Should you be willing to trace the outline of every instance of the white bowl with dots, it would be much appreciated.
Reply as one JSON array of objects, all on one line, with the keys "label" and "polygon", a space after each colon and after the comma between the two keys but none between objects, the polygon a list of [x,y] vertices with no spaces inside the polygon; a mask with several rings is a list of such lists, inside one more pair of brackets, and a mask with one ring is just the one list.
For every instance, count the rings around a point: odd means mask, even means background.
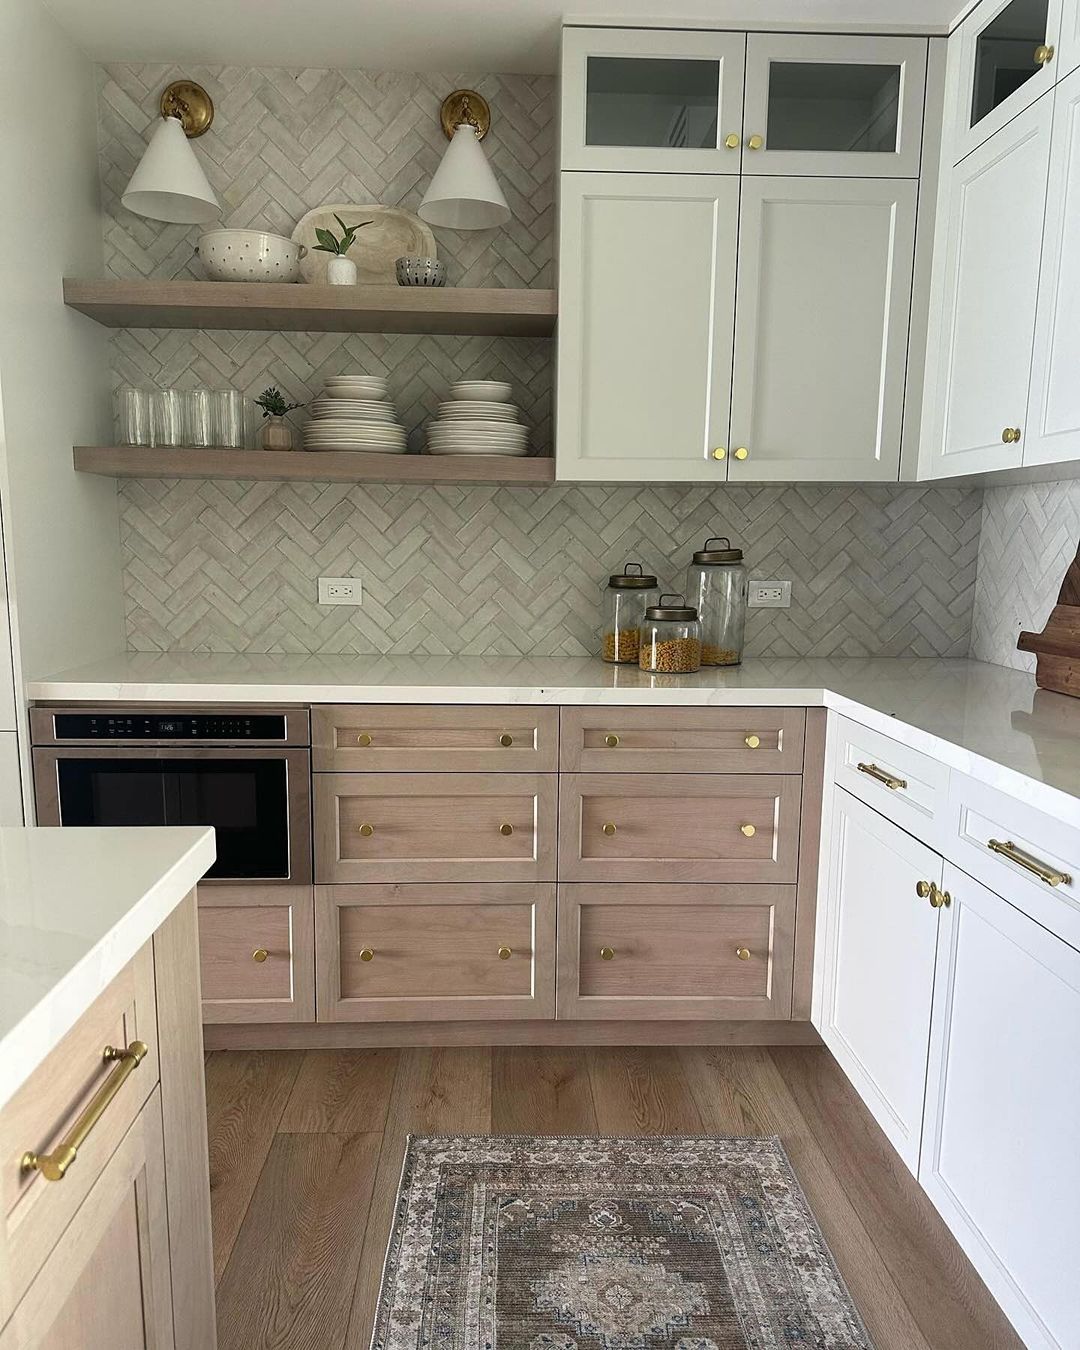
[{"label": "white bowl with dots", "polygon": [[201,234],[197,250],[208,279],[238,282],[296,282],[300,276],[300,261],[306,252],[304,246],[289,238],[263,231],[238,229],[221,229]]}]

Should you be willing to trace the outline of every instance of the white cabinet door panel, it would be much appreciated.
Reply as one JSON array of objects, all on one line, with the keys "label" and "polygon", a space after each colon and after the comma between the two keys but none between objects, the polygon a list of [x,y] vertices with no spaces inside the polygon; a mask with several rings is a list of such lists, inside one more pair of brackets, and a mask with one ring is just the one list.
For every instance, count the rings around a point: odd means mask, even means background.
[{"label": "white cabinet door panel", "polygon": [[943,919],[937,973],[920,1182],[1028,1346],[1059,1350],[1080,1346],[1080,1299],[1077,1295],[1077,1273],[1080,1269],[1080,1148],[1077,1143],[1080,1106],[1080,953],[951,865],[946,865],[946,885],[954,898]]},{"label": "white cabinet door panel", "polygon": [[673,175],[563,173],[561,177],[560,230],[560,318],[558,338],[557,477],[562,480],[724,481],[727,461],[712,458],[712,449],[727,447],[729,415],[739,182],[736,178]]},{"label": "white cabinet door panel", "polygon": [[918,1167],[938,925],[936,910],[915,892],[919,881],[941,883],[941,857],[839,787],[833,797],[832,846],[823,959],[825,966],[818,1030],[891,1143],[914,1173]]},{"label": "white cabinet door panel", "polygon": [[734,375],[729,478],[733,481],[896,481],[898,476],[912,276],[917,183],[903,180],[745,177],[742,182]]},{"label": "white cabinet door panel", "polygon": [[1061,79],[1080,65],[1080,0],[1063,0],[1059,32],[1058,50],[1055,58],[1056,70],[1055,78]]}]

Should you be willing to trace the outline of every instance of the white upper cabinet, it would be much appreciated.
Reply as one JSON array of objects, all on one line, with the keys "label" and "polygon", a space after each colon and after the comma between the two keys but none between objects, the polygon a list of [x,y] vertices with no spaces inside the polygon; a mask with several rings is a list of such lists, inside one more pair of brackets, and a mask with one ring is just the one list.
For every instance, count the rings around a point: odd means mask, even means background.
[{"label": "white upper cabinet", "polygon": [[564,28],[562,53],[561,168],[579,170],[738,174],[740,170],[745,50],[744,34],[689,31],[676,32],[595,28]]},{"label": "white upper cabinet", "polygon": [[1080,70],[1075,71],[1055,87],[1049,178],[1026,427],[1023,439],[1023,464],[1030,465],[1080,459]]},{"label": "white upper cabinet", "polygon": [[742,184],[729,477],[730,481],[897,481],[899,464],[918,185],[913,181],[868,178],[744,177]]},{"label": "white upper cabinet", "polygon": [[[1053,86],[1061,72],[1057,52],[1063,0],[981,0],[957,32],[957,60],[951,67],[956,84],[951,163],[956,163],[988,139]],[[1076,0],[1068,0],[1071,12]]]},{"label": "white upper cabinet", "polygon": [[558,477],[564,480],[723,481],[726,476],[731,374],[739,179],[719,176],[563,173],[560,177],[560,304],[556,448]]},{"label": "white upper cabinet", "polygon": [[752,34],[748,36],[742,171],[749,174],[919,177],[928,44],[927,40],[886,37]]}]

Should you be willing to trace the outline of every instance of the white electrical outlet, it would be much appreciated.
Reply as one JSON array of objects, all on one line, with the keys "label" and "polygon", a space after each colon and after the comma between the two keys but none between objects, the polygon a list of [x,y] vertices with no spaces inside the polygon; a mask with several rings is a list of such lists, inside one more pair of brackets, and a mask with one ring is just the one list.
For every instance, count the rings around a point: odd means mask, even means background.
[{"label": "white electrical outlet", "polygon": [[792,583],[789,579],[782,581],[754,581],[749,584],[748,607],[766,607],[785,608],[790,607]]},{"label": "white electrical outlet", "polygon": [[343,605],[360,606],[362,602],[362,582],[360,578],[346,578],[319,577],[318,582],[318,603],[324,605]]}]

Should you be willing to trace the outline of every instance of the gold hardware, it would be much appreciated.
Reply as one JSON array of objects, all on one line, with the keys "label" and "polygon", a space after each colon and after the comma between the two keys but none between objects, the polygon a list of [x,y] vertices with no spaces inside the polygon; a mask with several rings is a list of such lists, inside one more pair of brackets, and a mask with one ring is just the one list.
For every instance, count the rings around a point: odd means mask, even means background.
[{"label": "gold hardware", "polygon": [[857,767],[858,771],[869,776],[893,790],[906,789],[908,785],[907,781],[890,774],[883,770],[873,763],[858,762]]},{"label": "gold hardware", "polygon": [[618,746],[620,742],[620,737],[614,733],[610,733],[605,736],[605,745],[610,748],[614,748]]},{"label": "gold hardware", "polygon": [[360,951],[359,955],[361,961],[366,962],[373,960],[375,954],[373,949],[366,947]]},{"label": "gold hardware", "polygon": [[457,125],[468,124],[473,125],[477,140],[482,140],[489,130],[491,118],[490,108],[486,100],[474,90],[458,89],[448,95],[443,101],[440,108],[440,122],[445,135],[451,140]]},{"label": "gold hardware", "polygon": [[756,834],[756,828],[753,824],[747,823],[740,826],[740,830],[743,835],[748,838],[754,837]]},{"label": "gold hardware", "polygon": [[725,448],[717,447],[711,453],[713,458],[718,461],[722,461],[726,458],[727,452]]},{"label": "gold hardware", "polygon": [[617,828],[615,824],[611,822],[605,822],[602,827],[602,832],[608,837],[615,835]]},{"label": "gold hardware", "polygon": [[747,143],[750,150],[760,150],[764,144],[764,138],[759,134],[752,134]]},{"label": "gold hardware", "polygon": [[144,1041],[134,1040],[125,1050],[106,1045],[102,1057],[105,1062],[115,1062],[117,1066],[92,1098],[63,1141],[51,1153],[39,1154],[28,1151],[20,1158],[23,1172],[38,1171],[49,1181],[61,1181],[76,1159],[78,1151],[130,1074],[137,1068],[148,1053],[148,1047]]},{"label": "gold hardware", "polygon": [[751,734],[744,738],[744,742],[747,747],[753,749],[759,748],[761,743],[759,735]]},{"label": "gold hardware", "polygon": [[732,149],[738,148],[741,142],[741,139],[739,135],[735,133],[730,133],[725,138],[724,144],[727,148]]},{"label": "gold hardware", "polygon": [[214,107],[211,97],[203,87],[191,80],[178,80],[169,84],[162,93],[159,105],[162,118],[178,118],[187,138],[196,138],[205,133],[213,122]]},{"label": "gold hardware", "polygon": [[260,964],[265,962],[268,958],[269,953],[267,949],[263,947],[258,947],[252,953],[252,960]]},{"label": "gold hardware", "polygon": [[372,736],[368,733],[364,732],[357,735],[356,741],[358,746],[367,747],[372,744]]},{"label": "gold hardware", "polygon": [[1011,841],[1002,841],[991,838],[986,845],[990,850],[1010,860],[1036,876],[1039,880],[1052,887],[1071,884],[1072,880],[1071,875],[1051,867],[1021,849]]},{"label": "gold hardware", "polygon": [[916,885],[916,893],[919,898],[925,899],[930,896],[933,888],[933,883],[923,880],[919,880]]},{"label": "gold hardware", "polygon": [[744,946],[741,946],[736,949],[737,958],[743,961],[749,960],[751,956],[750,950]]},{"label": "gold hardware", "polygon": [[499,741],[501,746],[508,747],[513,745],[513,736],[507,732],[500,735]]},{"label": "gold hardware", "polygon": [[1014,444],[1020,441],[1021,437],[1021,428],[1017,427],[1007,427],[1002,430],[1001,439],[1004,444]]},{"label": "gold hardware", "polygon": [[1041,44],[1035,48],[1034,57],[1035,64],[1041,65],[1045,65],[1051,61],[1055,54],[1055,46],[1046,44]]},{"label": "gold hardware", "polygon": [[358,831],[361,836],[366,837],[371,837],[374,833],[374,826],[369,823],[362,823],[359,827]]},{"label": "gold hardware", "polygon": [[941,891],[934,882],[930,882],[928,897],[931,907],[938,909],[942,907],[949,907],[951,904],[951,895],[946,891]]},{"label": "gold hardware", "polygon": [[501,836],[512,836],[514,828],[512,824],[508,822],[504,822],[499,827]]},{"label": "gold hardware", "polygon": [[504,961],[510,959],[513,953],[511,948],[505,945],[498,948],[498,955],[499,959]]},{"label": "gold hardware", "polygon": [[739,447],[734,452],[734,458],[739,461],[744,461],[748,458],[749,452],[747,448],[743,447]]},{"label": "gold hardware", "polygon": [[615,953],[612,948],[605,946],[600,948],[600,956],[602,960],[607,961],[614,959]]}]

